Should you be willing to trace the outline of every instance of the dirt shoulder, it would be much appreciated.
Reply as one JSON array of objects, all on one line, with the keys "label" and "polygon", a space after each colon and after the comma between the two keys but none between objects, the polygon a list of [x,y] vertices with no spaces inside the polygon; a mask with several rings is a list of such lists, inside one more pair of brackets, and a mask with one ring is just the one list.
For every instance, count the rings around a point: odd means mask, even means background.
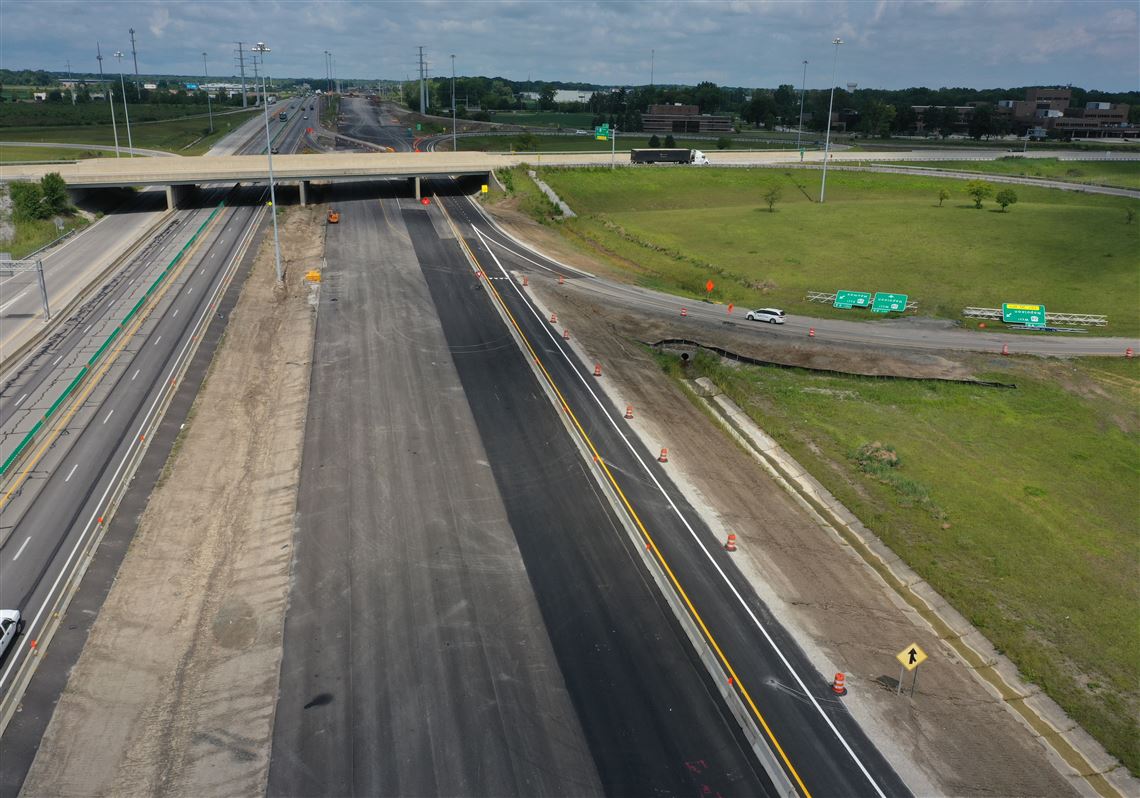
[{"label": "dirt shoulder", "polygon": [[54,713],[23,789],[26,796],[147,795],[196,796],[265,794],[292,549],[293,515],[302,447],[315,316],[303,278],[305,270],[320,261],[324,238],[318,209],[291,209],[282,226],[287,288],[275,291],[272,241],[263,244],[184,431],[155,490],[85,648]]},{"label": "dirt shoulder", "polygon": [[[1089,789],[1018,720],[999,698],[975,678],[967,664],[941,643],[935,633],[845,542],[810,515],[671,381],[637,341],[648,337],[636,331],[641,321],[571,287],[531,276],[531,291],[575,333],[577,344],[605,367],[604,387],[615,404],[633,403],[638,413],[632,425],[647,442],[670,449],[670,470],[716,534],[736,533],[741,544],[737,562],[774,614],[794,635],[822,673],[845,672],[850,693],[844,700],[867,732],[917,794],[1066,796]],[[916,642],[930,654],[914,695],[895,695],[898,673],[895,653]]]}]

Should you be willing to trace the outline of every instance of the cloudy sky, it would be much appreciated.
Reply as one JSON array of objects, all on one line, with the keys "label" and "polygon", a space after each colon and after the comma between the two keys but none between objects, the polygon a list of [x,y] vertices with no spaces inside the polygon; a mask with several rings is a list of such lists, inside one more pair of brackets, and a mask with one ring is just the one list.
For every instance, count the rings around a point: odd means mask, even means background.
[{"label": "cloudy sky", "polygon": [[693,84],[705,79],[724,85],[772,87],[782,83],[800,84],[806,59],[808,88],[830,86],[836,36],[841,37],[836,85],[855,82],[861,87],[964,86],[979,88],[1067,84],[1112,91],[1136,90],[1140,84],[1140,4],[1135,0],[935,0],[776,0],[716,2],[673,0],[520,0],[280,1],[237,0],[74,2],[4,0],[0,5],[0,66],[11,69],[30,68],[96,70],[96,40],[102,45],[105,70],[115,70],[114,50],[124,51],[124,70],[130,69],[129,28],[134,27],[141,73],[201,74],[201,51],[209,52],[210,74],[233,75],[235,40],[267,42],[271,76],[324,76],[324,50],[333,51],[339,77],[402,79],[416,74],[416,45],[423,45],[432,74],[450,74],[452,52],[459,74],[630,85],[650,82],[651,65],[655,82]]}]

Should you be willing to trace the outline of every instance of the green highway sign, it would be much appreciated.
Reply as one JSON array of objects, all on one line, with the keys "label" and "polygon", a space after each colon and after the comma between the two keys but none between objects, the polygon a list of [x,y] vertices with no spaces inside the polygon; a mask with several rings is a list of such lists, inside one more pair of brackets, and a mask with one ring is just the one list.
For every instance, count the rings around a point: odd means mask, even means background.
[{"label": "green highway sign", "polygon": [[1021,324],[1031,327],[1043,327],[1046,322],[1046,310],[1044,305],[1034,304],[1025,304],[1003,303],[1002,308],[1003,322],[1009,324]]},{"label": "green highway sign", "polygon": [[872,312],[880,313],[897,312],[901,312],[905,311],[908,299],[908,295],[880,292],[875,292],[871,307]]},{"label": "green highway sign", "polygon": [[867,307],[871,305],[871,294],[868,292],[838,290],[833,306],[842,309],[850,309],[854,307]]},{"label": "green highway sign", "polygon": [[596,127],[595,132],[596,140],[608,140],[610,133],[610,129],[608,123]]}]

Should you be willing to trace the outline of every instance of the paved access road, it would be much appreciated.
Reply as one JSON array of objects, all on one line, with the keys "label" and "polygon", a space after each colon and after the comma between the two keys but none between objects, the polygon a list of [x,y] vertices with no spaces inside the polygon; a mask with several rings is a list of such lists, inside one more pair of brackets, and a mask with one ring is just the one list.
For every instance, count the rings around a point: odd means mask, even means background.
[{"label": "paved access road", "polygon": [[396,152],[408,152],[412,150],[413,135],[406,126],[401,125],[396,115],[397,107],[390,103],[372,104],[368,98],[360,97],[341,97],[339,105],[339,113],[341,120],[337,131],[350,139],[354,139],[389,149]]}]

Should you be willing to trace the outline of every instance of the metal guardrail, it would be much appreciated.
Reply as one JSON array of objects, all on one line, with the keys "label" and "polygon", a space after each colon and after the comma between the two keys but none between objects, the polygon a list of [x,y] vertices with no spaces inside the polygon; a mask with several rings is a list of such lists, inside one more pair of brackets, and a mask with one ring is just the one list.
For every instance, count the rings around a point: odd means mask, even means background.
[{"label": "metal guardrail", "polygon": [[[827,304],[834,304],[837,296],[835,292],[828,293],[824,292],[808,291],[804,298],[810,302],[815,302]],[[918,300],[907,300],[905,311],[916,311],[919,305]]]},{"label": "metal guardrail", "polygon": [[[1050,326],[1057,324],[1074,324],[1084,326],[1108,326],[1107,316],[1094,314],[1054,313],[1046,312],[1046,324]],[[1003,311],[999,308],[966,307],[961,314],[967,318],[974,318],[999,321],[1003,320]]]}]

